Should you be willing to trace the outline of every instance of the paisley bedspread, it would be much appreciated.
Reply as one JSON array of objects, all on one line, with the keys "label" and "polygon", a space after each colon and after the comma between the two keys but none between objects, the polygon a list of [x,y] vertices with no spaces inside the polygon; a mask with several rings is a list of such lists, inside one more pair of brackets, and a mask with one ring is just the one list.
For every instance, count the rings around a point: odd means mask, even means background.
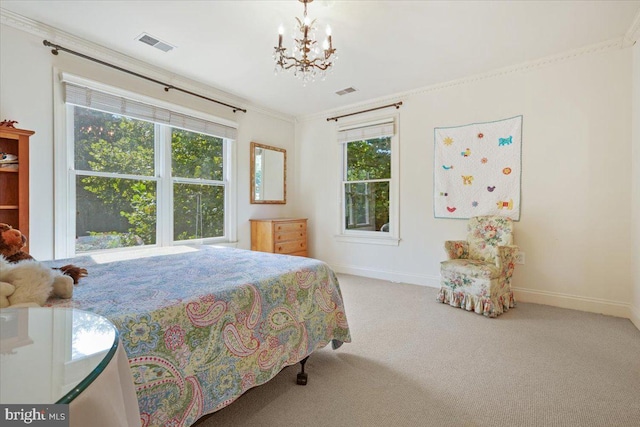
[{"label": "paisley bedspread", "polygon": [[333,341],[334,349],[343,342],[350,342],[350,335],[339,285],[334,273],[325,263],[313,259],[210,246],[196,247],[181,246],[167,249],[146,249],[114,254],[96,254],[49,262],[52,267],[71,263],[88,269],[89,275],[76,286],[72,300],[49,299],[48,306],[79,308],[105,316],[116,325],[128,357],[136,388],[143,426],[190,426],[203,415],[223,408],[249,389],[268,381],[284,367],[296,363],[314,351]]}]

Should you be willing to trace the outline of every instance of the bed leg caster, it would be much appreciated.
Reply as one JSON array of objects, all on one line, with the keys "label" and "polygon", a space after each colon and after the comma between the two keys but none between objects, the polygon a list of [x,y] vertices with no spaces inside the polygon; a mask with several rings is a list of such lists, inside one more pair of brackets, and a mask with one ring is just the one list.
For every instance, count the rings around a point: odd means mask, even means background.
[{"label": "bed leg caster", "polygon": [[307,383],[307,377],[308,379],[307,373],[301,372],[297,374],[297,384],[300,385],[306,385]]},{"label": "bed leg caster", "polygon": [[300,361],[301,366],[301,370],[302,371],[297,374],[297,384],[300,385],[305,385],[307,384],[307,380],[308,378],[307,373],[304,372],[304,367],[309,357],[308,355],[307,357]]}]

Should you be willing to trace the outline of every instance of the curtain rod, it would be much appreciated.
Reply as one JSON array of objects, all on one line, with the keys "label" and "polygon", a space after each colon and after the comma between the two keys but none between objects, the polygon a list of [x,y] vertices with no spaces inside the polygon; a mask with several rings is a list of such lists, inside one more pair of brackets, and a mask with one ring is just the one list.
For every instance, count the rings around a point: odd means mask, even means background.
[{"label": "curtain rod", "polygon": [[225,106],[232,109],[234,113],[238,111],[246,113],[247,110],[195,93],[160,81],[123,68],[95,58],[86,55],[63,47],[52,43],[47,40],[43,40],[44,45],[52,48],[51,54],[58,55],[59,51],[63,51],[80,57],[115,69],[135,76],[155,83],[164,86],[165,93],[172,89],[203,99]]},{"label": "curtain rod", "polygon": [[338,119],[350,116],[367,112],[373,111],[390,107],[394,107],[398,110],[403,103],[402,101],[399,102],[383,106],[373,108],[361,111],[343,115],[329,118],[325,119],[328,121],[335,120],[337,123]]}]

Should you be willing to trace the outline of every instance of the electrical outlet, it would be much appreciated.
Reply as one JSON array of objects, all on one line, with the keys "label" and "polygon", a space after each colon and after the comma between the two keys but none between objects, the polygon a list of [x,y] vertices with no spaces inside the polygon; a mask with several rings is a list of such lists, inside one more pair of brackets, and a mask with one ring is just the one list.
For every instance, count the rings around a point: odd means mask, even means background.
[{"label": "electrical outlet", "polygon": [[515,258],[515,263],[518,264],[525,264],[525,253],[521,251],[519,251]]}]

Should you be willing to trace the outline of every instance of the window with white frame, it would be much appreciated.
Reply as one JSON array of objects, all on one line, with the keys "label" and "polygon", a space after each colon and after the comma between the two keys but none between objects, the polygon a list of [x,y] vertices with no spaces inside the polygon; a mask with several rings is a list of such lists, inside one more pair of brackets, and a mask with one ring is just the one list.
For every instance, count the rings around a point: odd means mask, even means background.
[{"label": "window with white frame", "polygon": [[337,138],[342,145],[342,178],[341,183],[342,218],[341,236],[398,239],[397,198],[397,140],[394,117],[374,122],[353,124],[339,129]]},{"label": "window with white frame", "polygon": [[64,86],[67,117],[66,156],[68,160],[66,179],[67,199],[66,253],[56,252],[67,257],[80,252],[146,245],[169,246],[176,242],[212,242],[229,241],[234,232],[228,228],[235,223],[233,205],[230,201],[232,191],[231,168],[233,163],[231,146],[237,132],[234,128],[160,106],[67,82]]}]

